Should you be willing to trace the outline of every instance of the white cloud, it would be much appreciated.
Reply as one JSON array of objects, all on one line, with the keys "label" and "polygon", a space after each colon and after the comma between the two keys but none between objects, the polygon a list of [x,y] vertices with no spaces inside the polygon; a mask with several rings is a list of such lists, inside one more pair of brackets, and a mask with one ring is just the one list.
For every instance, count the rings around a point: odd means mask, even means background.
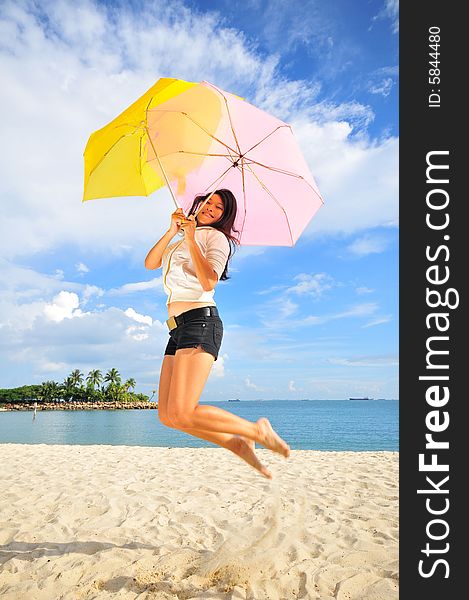
[{"label": "white cloud", "polygon": [[134,308],[129,307],[123,313],[130,319],[139,324],[140,325],[134,325],[128,326],[125,332],[127,336],[129,336],[134,340],[140,342],[149,338],[150,333],[149,330],[153,323],[153,319],[149,316],[140,314],[133,309]]},{"label": "white cloud", "polygon": [[[0,283],[1,288],[9,292],[14,292],[17,298],[26,298],[42,294],[51,293],[62,290],[65,283],[61,278],[57,278],[55,273],[52,275],[43,274],[31,268],[18,265],[6,260],[0,258],[0,269],[2,276]],[[82,284],[66,282],[66,285],[73,290],[78,290],[83,288]]]},{"label": "white cloud", "polygon": [[38,371],[42,371],[46,373],[52,373],[66,370],[67,364],[63,362],[53,362],[45,361],[43,362],[39,362],[37,366]]},{"label": "white cloud", "polygon": [[376,303],[364,303],[358,304],[353,306],[346,311],[340,312],[334,315],[334,318],[343,318],[361,316],[366,316],[373,313],[377,310],[378,306]]},{"label": "white cloud", "polygon": [[340,365],[354,367],[382,367],[397,366],[399,363],[397,357],[386,357],[373,356],[369,357],[343,358],[332,358],[328,360],[331,364]]},{"label": "white cloud", "polygon": [[399,68],[396,64],[395,66],[388,66],[380,67],[370,74],[368,83],[367,84],[367,89],[371,94],[380,95],[387,97],[391,92],[398,79],[399,73]]},{"label": "white cloud", "polygon": [[82,262],[80,262],[76,264],[75,267],[78,273],[83,274],[87,273],[90,271],[89,267]]},{"label": "white cloud", "polygon": [[389,19],[391,23],[392,32],[397,34],[399,31],[399,0],[384,0],[384,4],[380,11],[372,19],[372,23],[369,29],[371,30],[375,21],[380,20]]},{"label": "white cloud", "polygon": [[57,278],[55,273],[51,275],[40,273],[30,268],[18,266],[8,261],[0,260],[0,266],[3,276],[0,288],[3,288],[0,303],[0,322],[21,330],[30,328],[37,317],[43,314],[52,320],[80,316],[83,312],[77,307],[80,305],[85,306],[93,296],[101,296],[106,292],[97,286],[66,281],[61,278]]},{"label": "white cloud", "polygon": [[266,328],[275,328],[283,326],[284,322],[297,312],[299,305],[295,303],[289,298],[283,295],[267,302],[258,309],[258,313],[263,323]]},{"label": "white cloud", "polygon": [[278,300],[279,303],[286,302],[291,302],[291,309],[287,309],[287,313],[291,314],[297,306],[284,297],[288,294],[296,294],[299,296],[312,296],[319,299],[326,291],[339,284],[337,284],[331,276],[326,273],[300,273],[293,277],[293,281],[299,281],[296,285],[291,286],[283,284],[274,285],[266,289],[255,292],[256,295],[263,296],[273,293],[282,292],[282,296]]},{"label": "white cloud", "polygon": [[352,127],[348,122],[328,122],[321,125],[306,119],[298,118],[292,125],[325,202],[306,229],[304,235],[316,237],[320,234],[344,233],[349,234],[373,227],[396,227],[398,223],[398,139],[390,137],[380,142],[369,141],[363,136],[356,139],[351,139]]},{"label": "white cloud", "polygon": [[121,286],[122,287],[110,289],[108,293],[112,296],[125,295],[135,293],[152,289],[156,289],[162,292],[162,277],[160,276],[147,281],[128,283]]},{"label": "white cloud", "polygon": [[126,334],[134,340],[139,342],[145,340],[149,338],[149,334],[147,328],[140,326],[131,326],[126,329]]},{"label": "white cloud", "polygon": [[153,322],[152,316],[142,315],[136,312],[133,308],[129,307],[124,312],[125,315],[131,319],[139,323],[142,323],[151,326]]},{"label": "white cloud", "polygon": [[245,387],[256,391],[261,391],[264,389],[262,388],[251,381],[250,377],[246,377],[244,380]]},{"label": "white cloud", "polygon": [[18,303],[12,294],[6,294],[0,301],[0,326],[7,328],[12,328],[18,332],[29,329],[32,325],[37,317],[44,315],[44,302],[40,300],[30,301]]},{"label": "white cloud", "polygon": [[364,303],[355,305],[344,311],[340,311],[336,313],[331,313],[319,316],[311,315],[297,322],[297,326],[306,325],[320,325],[332,321],[347,318],[364,317],[376,312],[379,306],[375,303]]},{"label": "white cloud", "polygon": [[361,287],[357,287],[356,290],[355,290],[358,295],[362,295],[372,293],[374,292],[374,290],[365,286],[359,286]]},{"label": "white cloud", "polygon": [[[64,305],[62,313],[55,297],[51,316],[56,318],[50,320],[43,312],[36,316],[29,329],[21,330],[15,326],[4,325],[0,342],[0,348],[6,369],[2,377],[3,385],[18,385],[28,382],[39,382],[50,376],[59,381],[75,368],[87,371],[97,367],[103,371],[115,366],[124,377],[135,377],[140,387],[155,381],[160,366],[168,336],[164,324],[156,320],[150,325],[132,320],[133,325],[129,325],[129,317],[120,309],[112,307],[99,311],[91,311],[81,314],[81,318],[66,318],[74,315],[74,307],[77,303],[77,298],[61,296]],[[10,373],[16,373],[19,379],[10,379]],[[28,381],[24,381],[25,367],[28,373]]]},{"label": "white cloud", "polygon": [[364,325],[362,326],[365,328],[373,327],[378,325],[387,323],[391,321],[392,319],[392,315],[386,315],[372,320]]},{"label": "white cloud", "polygon": [[[255,17],[259,22],[260,35],[273,51],[277,51],[281,48],[283,52],[287,52],[299,45],[309,45],[312,49],[316,48],[318,53],[330,44],[329,39],[331,32],[331,25],[325,16],[313,6],[309,6],[305,11],[305,4],[298,0],[291,0],[287,2],[280,0],[271,0],[267,2],[251,1],[243,3],[243,8],[248,11],[253,8],[255,13],[248,14],[250,18]],[[288,36],[284,32],[288,30]]]},{"label": "white cloud", "polygon": [[300,295],[310,295],[316,298],[321,297],[324,292],[332,288],[334,284],[334,281],[332,277],[324,273],[313,274],[301,273],[292,279],[299,282],[297,284],[286,289],[286,293],[292,293]]},{"label": "white cloud", "polygon": [[[9,277],[1,282],[2,292],[0,302],[0,355],[2,359],[2,385],[13,386],[29,382],[41,381],[50,376],[59,380],[75,368],[87,369],[96,368],[106,369],[117,365],[120,370],[136,378],[141,386],[155,379],[167,340],[167,329],[163,323],[130,307],[125,311],[118,308],[101,305],[93,306],[90,299],[107,294],[104,290],[96,286],[58,280],[52,275],[45,275],[28,268],[19,267],[2,260],[2,268]],[[86,313],[82,310],[86,302],[90,307]]]},{"label": "white cloud", "polygon": [[217,378],[221,378],[225,377],[225,362],[228,358],[228,356],[225,352],[225,354],[219,355],[217,359],[213,364],[210,374],[211,377]]},{"label": "white cloud", "polygon": [[394,82],[392,78],[385,78],[380,81],[376,83],[370,85],[369,92],[376,95],[381,95],[386,98],[391,92]]},{"label": "white cloud", "polygon": [[295,382],[292,380],[290,380],[288,386],[288,390],[292,392],[297,391],[297,389],[295,387]]},{"label": "white cloud", "polygon": [[280,291],[284,291],[286,290],[288,286],[286,285],[275,285],[266,289],[254,292],[258,295],[266,295],[275,292]]},{"label": "white cloud", "polygon": [[358,257],[366,256],[372,254],[376,254],[384,252],[388,247],[391,241],[381,236],[368,234],[357,239],[347,247],[347,251]]},{"label": "white cloud", "polygon": [[44,306],[44,313],[47,319],[52,321],[59,322],[65,319],[70,319],[75,317],[82,316],[82,311],[78,308],[79,304],[79,299],[77,294],[73,292],[61,291],[58,295],[54,297],[52,303],[49,303]]},{"label": "white cloud", "polygon": [[101,288],[97,286],[93,285],[86,284],[83,289],[82,295],[83,303],[84,304],[86,304],[93,296],[102,297],[105,293],[105,291]]}]

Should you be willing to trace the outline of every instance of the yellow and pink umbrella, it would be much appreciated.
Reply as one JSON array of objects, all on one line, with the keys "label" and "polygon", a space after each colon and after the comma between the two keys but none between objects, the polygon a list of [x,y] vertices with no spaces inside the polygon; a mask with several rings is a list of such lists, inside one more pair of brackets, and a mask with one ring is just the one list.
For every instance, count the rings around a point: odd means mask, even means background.
[{"label": "yellow and pink umbrella", "polygon": [[[323,202],[317,186],[289,125],[243,100],[207,82],[192,84],[161,101],[155,101],[145,109],[145,117],[141,119],[140,169],[146,173],[153,172],[149,177],[155,190],[166,182],[176,203],[187,213],[196,195],[209,194],[223,187],[231,190],[237,199],[238,209],[234,227],[238,232],[239,242],[244,245],[294,245],[304,229]],[[104,190],[105,172],[103,166],[102,186]],[[93,145],[91,137],[87,147]],[[118,193],[106,195],[126,195]]]}]

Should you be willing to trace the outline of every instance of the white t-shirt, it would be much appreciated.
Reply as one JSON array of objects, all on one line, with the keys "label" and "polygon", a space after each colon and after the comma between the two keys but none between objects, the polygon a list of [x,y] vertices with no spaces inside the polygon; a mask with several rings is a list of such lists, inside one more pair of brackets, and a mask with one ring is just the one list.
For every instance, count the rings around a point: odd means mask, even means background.
[{"label": "white t-shirt", "polygon": [[[196,275],[188,247],[184,238],[169,245],[163,254],[162,260],[163,286],[168,296],[167,304],[175,301],[198,302],[205,302],[209,305],[216,306],[213,298],[215,290],[204,291]],[[196,227],[195,234],[195,240],[203,255],[220,278],[223,272],[230,253],[230,246],[227,238],[221,231],[209,226]]]}]

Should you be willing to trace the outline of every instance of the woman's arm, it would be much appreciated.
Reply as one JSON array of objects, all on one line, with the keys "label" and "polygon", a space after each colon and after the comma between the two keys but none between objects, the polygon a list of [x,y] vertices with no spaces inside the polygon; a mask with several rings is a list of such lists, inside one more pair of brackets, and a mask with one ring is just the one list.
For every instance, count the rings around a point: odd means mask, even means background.
[{"label": "woman's arm", "polygon": [[195,239],[195,233],[196,225],[194,216],[190,216],[183,225],[184,227],[185,239],[189,250],[196,275],[204,291],[210,291],[214,289],[218,282],[218,275],[209,262],[203,255]]},{"label": "woman's arm", "polygon": [[170,242],[180,229],[181,221],[185,218],[181,207],[171,214],[171,226],[167,231],[151,249],[147,255],[144,263],[146,268],[152,270],[159,268],[161,266],[163,253]]},{"label": "woman's arm", "polygon": [[208,261],[203,255],[195,239],[187,242],[196,274],[196,275],[204,291],[210,291],[214,289],[218,282],[218,275]]}]

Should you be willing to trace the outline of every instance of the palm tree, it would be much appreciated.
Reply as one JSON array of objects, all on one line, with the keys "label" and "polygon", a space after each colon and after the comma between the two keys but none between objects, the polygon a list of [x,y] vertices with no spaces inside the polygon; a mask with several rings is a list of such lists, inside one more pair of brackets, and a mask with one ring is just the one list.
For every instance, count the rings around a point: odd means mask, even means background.
[{"label": "palm tree", "polygon": [[96,387],[100,388],[98,387],[102,384],[103,378],[100,369],[92,369],[88,374],[86,378],[87,388],[86,390],[85,401],[98,401],[102,399],[102,390],[100,389],[96,390]]},{"label": "palm tree", "polygon": [[70,384],[72,395],[73,401],[82,399],[84,389],[83,386],[84,376],[78,368],[72,371],[69,377]]},{"label": "palm tree", "polygon": [[62,396],[65,401],[70,401],[74,394],[75,388],[72,381],[71,376],[68,376],[64,381],[61,387],[62,387]]},{"label": "palm tree", "polygon": [[135,379],[131,378],[130,378],[125,382],[124,387],[126,391],[132,390],[135,388],[136,384],[136,383]]},{"label": "palm tree", "polygon": [[73,387],[81,387],[85,378],[79,369],[75,369],[69,376]]},{"label": "palm tree", "polygon": [[53,401],[57,400],[60,396],[60,386],[57,382],[53,381],[51,381],[47,383],[49,383],[50,395],[52,401]]},{"label": "palm tree", "polygon": [[50,401],[52,396],[51,391],[52,391],[51,387],[52,381],[46,381],[41,384],[38,395],[40,401],[46,402]]},{"label": "palm tree", "polygon": [[121,382],[121,377],[119,373],[116,368],[111,368],[106,374],[104,378],[104,381],[109,384],[120,384]]},{"label": "palm tree", "polygon": [[117,369],[113,368],[105,374],[104,380],[107,384],[106,392],[110,397],[112,399],[116,401],[118,400],[122,389],[121,386],[121,377]]},{"label": "palm tree", "polygon": [[132,400],[132,395],[130,392],[131,389],[135,388],[136,384],[136,383],[135,379],[131,378],[129,378],[121,387],[121,391],[123,392],[123,396],[125,401],[129,401]]},{"label": "palm tree", "polygon": [[101,372],[99,369],[94,369],[89,372],[87,378],[86,376],[86,381],[89,388],[93,390],[102,383],[103,379]]}]

